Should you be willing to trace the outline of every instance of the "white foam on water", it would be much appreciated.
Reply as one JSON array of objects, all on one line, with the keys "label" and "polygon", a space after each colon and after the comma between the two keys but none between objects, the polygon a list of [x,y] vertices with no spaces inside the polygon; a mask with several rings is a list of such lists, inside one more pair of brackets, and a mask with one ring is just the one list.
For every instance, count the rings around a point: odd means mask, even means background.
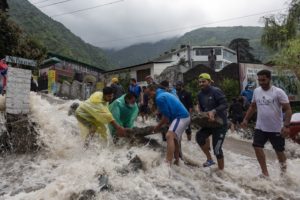
[{"label": "white foam on water", "polygon": [[[121,199],[179,199],[247,199],[300,199],[300,159],[294,159],[288,160],[288,171],[284,177],[280,176],[279,165],[277,161],[267,162],[270,174],[270,179],[259,178],[260,170],[256,159],[234,153],[229,149],[224,150],[225,160],[225,170],[221,172],[217,170],[217,166],[207,168],[187,166],[181,162],[179,166],[170,167],[164,162],[166,144],[161,141],[161,134],[150,136],[160,143],[162,147],[152,147],[148,145],[133,146],[128,144],[120,145],[114,145],[110,142],[95,139],[88,149],[84,149],[75,117],[67,115],[69,107],[74,101],[68,101],[64,104],[51,104],[46,100],[42,99],[39,95],[31,94],[31,103],[32,119],[38,123],[39,139],[44,148],[35,155],[5,155],[0,158],[0,172],[1,176],[0,187],[0,199],[11,200],[17,200],[21,199],[28,200],[36,199],[59,200],[69,200],[72,194],[91,189],[96,191],[96,199],[106,199],[110,200]],[[188,142],[184,134],[182,144],[184,156],[201,165],[206,159],[193,137],[193,141]],[[120,173],[134,155],[138,155],[144,165],[142,170]],[[109,183],[113,189],[106,191],[99,191],[98,178],[100,174],[106,174],[109,178]],[[147,125],[138,119],[136,125],[141,126]],[[155,120],[150,120],[149,124],[155,124]]]}]

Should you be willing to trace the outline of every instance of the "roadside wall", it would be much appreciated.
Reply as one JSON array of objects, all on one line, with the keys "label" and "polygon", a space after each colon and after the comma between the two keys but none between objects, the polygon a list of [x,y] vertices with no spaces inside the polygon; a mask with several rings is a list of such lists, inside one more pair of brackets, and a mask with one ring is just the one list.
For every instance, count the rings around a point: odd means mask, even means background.
[{"label": "roadside wall", "polygon": [[6,113],[13,114],[28,114],[30,106],[29,105],[30,86],[31,80],[31,70],[9,67],[7,77],[8,77],[7,81],[6,96]]}]

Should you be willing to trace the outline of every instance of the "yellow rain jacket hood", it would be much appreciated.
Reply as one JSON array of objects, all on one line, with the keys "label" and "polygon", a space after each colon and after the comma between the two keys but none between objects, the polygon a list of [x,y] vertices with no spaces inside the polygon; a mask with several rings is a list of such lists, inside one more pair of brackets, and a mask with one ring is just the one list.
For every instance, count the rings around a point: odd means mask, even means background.
[{"label": "yellow rain jacket hood", "polygon": [[[96,132],[100,134],[103,138],[107,139],[107,129],[105,125],[106,125],[113,121],[114,120],[112,115],[108,108],[108,102],[104,101],[103,98],[103,93],[101,92],[94,92],[90,97],[90,98],[80,104],[76,111],[76,116],[79,122],[79,125],[82,126],[82,125],[88,128],[89,129],[94,128],[92,127],[96,128]],[[86,137],[88,133],[84,133],[86,132],[82,133],[84,137]]]}]

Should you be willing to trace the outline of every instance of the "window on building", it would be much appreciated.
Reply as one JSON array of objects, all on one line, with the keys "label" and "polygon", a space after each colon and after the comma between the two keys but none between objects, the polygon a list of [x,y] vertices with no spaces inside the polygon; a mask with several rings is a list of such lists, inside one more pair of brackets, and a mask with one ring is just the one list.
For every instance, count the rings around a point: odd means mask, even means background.
[{"label": "window on building", "polygon": [[236,62],[236,54],[232,52],[227,50],[228,49],[224,49],[223,51],[223,55],[224,59],[225,59],[232,62]]},{"label": "window on building", "polygon": [[151,75],[150,69],[146,69],[142,70],[137,70],[136,74],[137,72],[137,82],[145,81],[145,78],[150,75]]},{"label": "window on building", "polygon": [[194,49],[195,51],[195,55],[198,56],[208,56],[210,53],[211,49],[214,49],[216,55],[221,55],[221,48],[198,48]]}]

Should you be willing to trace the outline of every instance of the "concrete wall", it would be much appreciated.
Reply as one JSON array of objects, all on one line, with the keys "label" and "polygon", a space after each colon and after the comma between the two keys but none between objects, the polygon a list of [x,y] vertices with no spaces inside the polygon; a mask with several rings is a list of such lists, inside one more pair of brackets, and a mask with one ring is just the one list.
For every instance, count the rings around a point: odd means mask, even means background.
[{"label": "concrete wall", "polygon": [[10,114],[28,114],[30,106],[29,105],[30,86],[31,80],[31,70],[20,69],[18,68],[9,67],[7,77],[8,77],[6,93],[6,112]]}]

